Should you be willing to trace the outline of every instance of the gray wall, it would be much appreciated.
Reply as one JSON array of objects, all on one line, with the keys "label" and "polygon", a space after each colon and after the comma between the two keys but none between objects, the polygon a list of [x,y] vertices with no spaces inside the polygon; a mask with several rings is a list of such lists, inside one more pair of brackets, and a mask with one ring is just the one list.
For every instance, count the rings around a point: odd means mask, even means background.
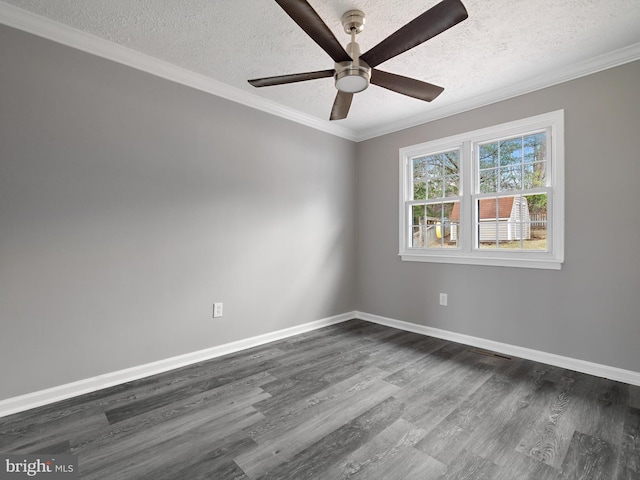
[{"label": "gray wall", "polygon": [[[354,268],[355,144],[0,25],[0,380],[0,395],[2,399],[325,318],[355,309]],[[224,318],[211,320],[212,302],[224,301]]]},{"label": "gray wall", "polygon": [[[358,145],[358,196],[357,265],[358,309],[365,312],[640,372],[640,215],[639,205],[640,157],[638,143],[640,128],[640,61],[441,120],[363,142]],[[551,111],[565,109],[566,183],[566,211],[565,262],[561,271],[402,262],[398,257],[398,148]],[[449,307],[439,307],[438,292],[448,292]]]},{"label": "gray wall", "polygon": [[[22,33],[0,25],[0,379],[0,400],[10,397],[293,326],[353,310],[362,311],[640,372],[640,215],[636,207],[640,162],[636,145],[640,121],[639,62],[393,134],[356,144]],[[561,271],[551,271],[401,262],[398,257],[398,148],[562,108],[566,116],[566,261]],[[224,301],[226,314],[219,320],[210,319],[213,301]],[[438,307],[438,292],[449,293],[449,307]]]}]

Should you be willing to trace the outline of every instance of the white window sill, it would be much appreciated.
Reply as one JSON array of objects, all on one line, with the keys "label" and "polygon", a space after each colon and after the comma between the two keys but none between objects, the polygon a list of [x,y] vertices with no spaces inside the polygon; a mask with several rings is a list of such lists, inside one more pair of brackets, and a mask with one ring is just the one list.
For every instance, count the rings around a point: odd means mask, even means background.
[{"label": "white window sill", "polygon": [[562,266],[562,261],[554,259],[529,259],[517,258],[491,257],[451,255],[432,255],[420,253],[400,253],[402,261],[444,263],[471,265],[496,266],[503,267],[529,268],[540,269],[560,270]]}]

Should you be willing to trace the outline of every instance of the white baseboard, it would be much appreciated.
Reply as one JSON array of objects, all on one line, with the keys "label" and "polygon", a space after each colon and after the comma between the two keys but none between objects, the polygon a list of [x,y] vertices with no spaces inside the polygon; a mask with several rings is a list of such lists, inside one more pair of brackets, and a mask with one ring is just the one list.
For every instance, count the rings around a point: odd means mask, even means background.
[{"label": "white baseboard", "polygon": [[297,326],[166,359],[78,381],[0,401],[0,418],[9,415],[95,391],[218,357],[346,321],[356,318],[402,330],[452,341],[508,355],[535,361],[630,384],[640,386],[640,373],[531,349],[462,334],[358,311],[353,311]]},{"label": "white baseboard", "polygon": [[198,351],[150,363],[46,389],[0,401],[0,418],[9,415],[113,386],[157,374],[243,350],[349,320],[355,318],[354,311],[343,314],[253,337]]},{"label": "white baseboard", "polygon": [[633,385],[640,386],[640,372],[636,372],[554,354],[462,334],[385,317],[356,311],[354,314],[355,318],[411,332],[452,341],[496,352],[507,355],[526,359],[575,371],[622,382]]}]

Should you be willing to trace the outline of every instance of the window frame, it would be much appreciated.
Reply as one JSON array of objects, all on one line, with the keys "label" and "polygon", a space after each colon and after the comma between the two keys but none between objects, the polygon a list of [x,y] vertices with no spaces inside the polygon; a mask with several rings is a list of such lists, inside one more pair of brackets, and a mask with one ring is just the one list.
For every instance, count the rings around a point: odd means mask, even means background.
[{"label": "window frame", "polygon": [[[564,110],[555,111],[402,148],[399,152],[399,255],[403,261],[429,262],[531,268],[560,270],[564,259],[564,169],[565,165],[564,138]],[[488,197],[509,196],[509,192],[480,193],[477,189],[478,175],[478,163],[477,158],[479,144],[526,135],[543,130],[547,131],[547,186],[532,189],[547,194],[547,251],[497,250],[475,248],[474,203],[479,198]],[[411,247],[409,242],[411,238],[411,205],[428,201],[412,200],[412,159],[456,149],[460,150],[460,179],[458,196],[443,199],[459,201],[458,246],[445,248]],[[518,196],[524,189],[512,191]]]}]

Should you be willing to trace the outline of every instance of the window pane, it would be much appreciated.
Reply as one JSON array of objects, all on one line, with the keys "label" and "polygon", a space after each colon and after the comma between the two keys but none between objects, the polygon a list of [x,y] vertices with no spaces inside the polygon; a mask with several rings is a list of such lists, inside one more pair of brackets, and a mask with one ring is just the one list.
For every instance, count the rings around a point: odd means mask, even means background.
[{"label": "window pane", "polygon": [[444,247],[447,248],[458,248],[458,240],[460,237],[460,224],[457,222],[450,222],[448,225],[449,231],[448,242],[445,242]]},{"label": "window pane", "polygon": [[413,186],[413,200],[421,200],[426,199],[426,182],[422,181],[423,182],[415,182]]},{"label": "window pane", "polygon": [[539,194],[535,195],[529,195],[525,196],[530,215],[540,215],[544,216],[544,220],[546,223],[547,205],[547,194]]},{"label": "window pane", "polygon": [[413,174],[413,182],[420,181],[424,181],[426,177],[426,158],[418,158],[412,160]]},{"label": "window pane", "polygon": [[476,231],[478,248],[484,249],[489,248],[514,250],[547,251],[547,237],[546,204],[547,198],[546,194],[524,196],[521,195],[478,199],[476,203]]},{"label": "window pane", "polygon": [[523,167],[523,188],[525,189],[529,188],[533,188],[534,184],[534,166],[526,163]]},{"label": "window pane", "polygon": [[415,248],[426,247],[426,241],[425,228],[427,227],[421,226],[412,226],[412,240],[411,247]]},{"label": "window pane", "polygon": [[542,163],[534,163],[532,164],[525,164],[523,167],[523,188],[526,189],[544,186],[546,185],[546,172],[545,170],[546,164]]},{"label": "window pane", "polygon": [[476,227],[478,243],[478,248],[498,248],[501,243],[507,241],[510,237],[509,223],[513,216],[514,202],[515,197],[511,196],[507,197],[500,197],[486,198],[478,200],[476,204]]},{"label": "window pane", "polygon": [[527,240],[523,241],[523,250],[534,251],[548,251],[547,236],[547,232],[546,221],[542,227],[540,222],[533,222],[530,227],[530,231],[531,237]]},{"label": "window pane", "polygon": [[499,173],[500,177],[500,190],[505,191],[521,189],[522,187],[522,175],[521,166],[517,165],[519,166],[508,168],[501,168]]},{"label": "window pane", "polygon": [[447,203],[443,203],[442,209],[443,213],[443,221],[449,221],[451,218],[453,214],[454,207],[459,203],[457,202],[445,202]]},{"label": "window pane", "polygon": [[530,135],[523,137],[524,155],[524,162],[528,163],[537,162],[542,162],[546,161],[546,132],[541,132],[536,134]]},{"label": "window pane", "polygon": [[478,168],[479,174],[479,193],[486,193],[527,189],[545,186],[547,182],[546,173],[546,131],[538,133],[486,144],[479,146]]},{"label": "window pane", "polygon": [[457,196],[459,192],[459,185],[460,179],[459,175],[449,175],[445,177],[445,181],[444,190],[445,188],[444,196],[446,197],[453,196]]},{"label": "window pane", "polygon": [[425,206],[423,205],[416,205],[412,206],[412,224],[414,225],[418,225],[422,223],[424,223],[425,211]]},{"label": "window pane", "polygon": [[459,219],[459,202],[440,202],[431,204],[416,206],[412,206],[412,212],[414,219],[414,223],[412,233],[412,247],[441,248],[457,248],[459,231],[458,223]]},{"label": "window pane", "polygon": [[530,237],[527,241],[523,242],[523,249],[528,250],[548,251],[547,220],[547,194],[539,194],[525,196],[526,201],[523,205],[523,209],[528,207],[529,219]]},{"label": "window pane", "polygon": [[499,223],[495,221],[482,220],[476,224],[476,227],[478,239],[478,248],[496,248],[499,229]]},{"label": "window pane", "polygon": [[547,178],[546,171],[546,162],[537,162],[532,165],[533,167],[532,185],[535,187],[544,186],[546,185]]},{"label": "window pane", "polygon": [[516,165],[522,163],[522,137],[511,139],[500,142],[499,150],[500,162],[500,166],[505,166]]},{"label": "window pane", "polygon": [[427,173],[430,178],[439,177],[443,176],[443,154],[438,154],[436,155],[432,155],[427,158],[428,164]]},{"label": "window pane", "polygon": [[430,179],[428,183],[428,198],[440,198],[444,196],[443,189],[444,182],[442,178],[436,178],[434,179]]},{"label": "window pane", "polygon": [[481,193],[491,193],[497,191],[497,187],[498,169],[491,169],[489,170],[480,171],[479,185]]},{"label": "window pane", "polygon": [[414,247],[422,247],[426,246],[424,232],[425,234],[426,220],[425,215],[426,209],[426,205],[413,205],[411,208],[412,225],[411,232],[412,232],[411,239],[412,237],[411,246]]},{"label": "window pane", "polygon": [[445,158],[444,163],[444,174],[446,175],[455,174],[459,174],[460,153],[458,149],[453,151],[447,152],[444,154]]},{"label": "window pane", "polygon": [[439,203],[435,204],[431,204],[426,206],[427,216],[428,221],[432,223],[436,222],[441,221],[442,215],[442,205]]},{"label": "window pane", "polygon": [[490,143],[492,144],[479,145],[479,169],[485,169],[499,166],[498,165],[498,143]]},{"label": "window pane", "polygon": [[413,200],[426,198],[426,158],[418,158],[412,160],[412,178],[413,186],[412,188]]},{"label": "window pane", "polygon": [[[459,171],[460,155],[459,150],[452,150],[452,151],[435,154],[420,158],[419,169],[417,164],[418,160],[413,160],[414,175],[413,179],[414,183],[413,191],[414,199],[435,199],[450,196],[457,196],[459,193]],[[422,189],[424,184],[415,182],[426,180],[424,187],[427,189],[424,195]]]}]

